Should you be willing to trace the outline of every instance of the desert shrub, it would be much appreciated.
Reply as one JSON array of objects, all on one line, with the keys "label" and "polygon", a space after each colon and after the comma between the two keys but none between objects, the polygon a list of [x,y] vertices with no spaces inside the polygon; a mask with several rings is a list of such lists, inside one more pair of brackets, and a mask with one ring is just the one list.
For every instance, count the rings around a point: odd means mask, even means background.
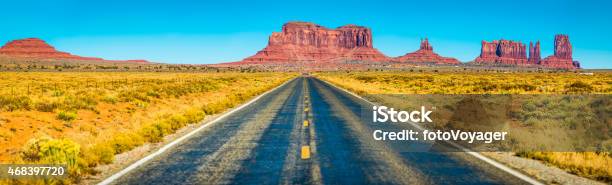
[{"label": "desert shrub", "polygon": [[369,76],[358,76],[354,78],[361,81],[362,81],[366,83],[373,82],[376,78],[377,77]]},{"label": "desert shrub", "polygon": [[189,110],[185,112],[184,116],[187,120],[188,123],[195,123],[201,121],[205,116],[204,112],[198,109],[194,109],[196,108],[192,109],[189,109]]},{"label": "desert shrub", "polygon": [[118,101],[117,97],[111,95],[107,95],[105,96],[100,100],[107,103],[109,103],[114,104],[118,102]]},{"label": "desert shrub", "polygon": [[95,98],[87,96],[81,96],[77,97],[73,96],[69,96],[64,99],[63,103],[64,109],[71,110],[77,110],[81,109],[94,110],[96,105],[97,105],[97,101]]},{"label": "desert shrub", "polygon": [[29,97],[25,96],[17,96],[3,95],[1,96],[0,97],[0,109],[2,109],[10,111],[20,110],[21,109],[30,110],[32,103],[31,99]]},{"label": "desert shrub", "polygon": [[61,106],[61,104],[57,102],[53,101],[43,101],[41,102],[37,102],[35,105],[36,110],[43,112],[53,112],[53,111]]},{"label": "desert shrub", "polygon": [[94,167],[100,164],[109,164],[113,162],[114,158],[115,152],[112,146],[108,143],[99,143],[83,150],[82,155],[82,159],[86,166],[90,167]]},{"label": "desert shrub", "polygon": [[177,130],[181,128],[189,123],[187,118],[186,118],[182,115],[172,115],[167,121],[171,126],[172,131],[173,131]]},{"label": "desert shrub", "polygon": [[146,95],[152,97],[157,98],[161,98],[161,96],[158,92],[151,90],[149,91],[147,91]]},{"label": "desert shrub", "polygon": [[157,129],[153,126],[152,125],[148,125],[143,127],[142,127],[139,132],[147,142],[158,142],[162,141],[161,136],[161,135]]},{"label": "desert shrub", "polygon": [[206,105],[202,108],[205,114],[210,115],[218,113],[222,110],[223,110],[224,106],[223,103],[219,102],[214,102],[216,103],[210,103]]},{"label": "desert shrub", "polygon": [[117,154],[122,153],[142,144],[143,144],[143,140],[142,137],[136,134],[130,133],[118,133],[120,134],[115,134],[109,142],[109,143],[113,149],[114,153]]},{"label": "desert shrub", "polygon": [[30,139],[21,151],[21,158],[29,163],[48,164],[61,164],[67,166],[67,173],[70,178],[66,179],[47,179],[39,181],[27,181],[27,184],[33,183],[38,184],[69,184],[74,183],[73,180],[77,179],[81,176],[83,168],[79,163],[80,159],[80,146],[76,143],[68,139],[53,139],[47,136]]},{"label": "desert shrub", "polygon": [[[501,85],[501,89],[506,90],[510,90],[514,89],[526,91],[532,91],[536,89],[537,88],[533,85],[529,84],[503,84],[505,85]],[[491,88],[493,89],[489,89],[489,90],[493,90],[496,88]]]},{"label": "desert shrub", "polygon": [[57,119],[67,121],[71,121],[77,118],[77,114],[75,112],[61,111],[60,111],[57,116]]},{"label": "desert shrub", "polygon": [[571,93],[589,93],[594,90],[593,86],[587,83],[580,81],[576,81],[566,86],[566,92]]},{"label": "desert shrub", "polygon": [[24,160],[32,162],[39,162],[53,164],[65,164],[71,167],[75,167],[77,163],[77,158],[79,155],[80,150],[80,146],[76,143],[70,140],[66,139],[53,139],[46,136],[38,138],[34,138],[28,141],[28,142],[23,148],[21,152],[21,156]]},{"label": "desert shrub", "polygon": [[171,133],[171,125],[169,124],[165,121],[159,121],[152,124],[142,127],[140,131],[140,135],[148,142],[150,142],[154,143],[163,141],[163,137],[169,133]]},{"label": "desert shrub", "polygon": [[148,96],[144,93],[131,90],[124,90],[119,93],[118,98],[119,98],[121,102],[133,102],[138,100],[139,101],[149,102],[150,101]]},{"label": "desert shrub", "polygon": [[70,140],[66,139],[53,139],[43,143],[40,146],[40,156],[42,161],[53,164],[65,164],[74,167],[77,163],[77,158],[79,154],[80,148],[78,144]]},{"label": "desert shrub", "polygon": [[20,153],[21,158],[25,160],[26,161],[36,161],[40,160],[41,156],[40,155],[40,148],[42,144],[47,142],[52,139],[52,138],[45,136],[44,137],[40,137],[31,139],[24,145]]}]

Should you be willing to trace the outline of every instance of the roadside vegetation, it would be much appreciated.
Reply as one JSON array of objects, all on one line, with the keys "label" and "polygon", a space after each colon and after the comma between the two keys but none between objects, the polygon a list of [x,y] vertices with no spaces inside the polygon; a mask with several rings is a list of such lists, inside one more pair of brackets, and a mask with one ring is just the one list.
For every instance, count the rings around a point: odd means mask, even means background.
[{"label": "roadside vegetation", "polygon": [[99,173],[93,169],[99,165],[112,163],[116,155],[147,143],[155,143],[163,141],[164,137],[190,124],[196,123],[211,115],[223,112],[296,76],[291,73],[251,73],[229,72],[185,73],[121,72],[0,72],[0,150],[0,163],[17,163],[66,164],[69,168],[70,178],[55,183],[74,183],[84,176]]},{"label": "roadside vegetation", "polygon": [[[524,72],[520,73],[494,72],[405,72],[328,72],[316,73],[315,76],[361,95],[374,101],[383,101],[383,103],[397,103],[401,100],[379,98],[391,94],[442,95],[472,95],[489,94],[520,95],[509,103],[511,122],[504,128],[513,132],[514,138],[507,145],[506,151],[515,151],[517,156],[539,160],[577,175],[609,183],[612,182],[612,143],[610,128],[612,111],[612,101],[609,96],[612,92],[612,72],[597,72],[593,74],[582,74],[571,72],[559,72],[555,73],[543,72]],[[565,149],[558,152],[552,152],[542,148],[553,145]],[[443,101],[444,103],[458,104],[455,100]],[[568,151],[586,151],[584,152],[566,152]],[[395,102],[385,102],[385,100],[392,100]]]}]

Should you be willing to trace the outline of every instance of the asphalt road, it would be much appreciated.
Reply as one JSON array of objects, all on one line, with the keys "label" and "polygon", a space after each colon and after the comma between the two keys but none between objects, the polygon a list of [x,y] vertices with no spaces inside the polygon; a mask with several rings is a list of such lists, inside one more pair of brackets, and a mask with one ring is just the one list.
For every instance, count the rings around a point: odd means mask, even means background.
[{"label": "asphalt road", "polygon": [[260,98],[255,102],[199,132],[170,150],[126,174],[113,183],[118,184],[527,184],[524,181],[464,153],[458,152],[436,152],[434,148],[426,152],[412,152],[405,147],[418,147],[426,144],[414,143],[389,143],[372,140],[372,124],[361,117],[362,109],[369,106],[366,102],[313,77],[301,77],[294,80]]}]

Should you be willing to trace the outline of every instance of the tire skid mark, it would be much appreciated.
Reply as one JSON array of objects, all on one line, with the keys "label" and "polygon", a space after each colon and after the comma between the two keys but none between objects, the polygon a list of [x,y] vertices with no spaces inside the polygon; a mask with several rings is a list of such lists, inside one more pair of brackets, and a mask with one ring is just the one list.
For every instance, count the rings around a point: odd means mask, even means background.
[{"label": "tire skid mark", "polygon": [[365,161],[375,163],[371,165],[364,166],[367,178],[371,183],[394,184],[431,184],[431,182],[426,176],[422,175],[418,169],[414,169],[404,164],[404,163],[401,157],[387,146],[378,144],[367,138],[372,136],[363,124],[359,117],[330,90],[328,86],[322,85],[320,81],[315,81],[315,88],[323,95],[323,99],[329,103],[337,116],[345,120],[345,122],[350,130],[346,131],[356,139],[359,144],[359,157]]}]

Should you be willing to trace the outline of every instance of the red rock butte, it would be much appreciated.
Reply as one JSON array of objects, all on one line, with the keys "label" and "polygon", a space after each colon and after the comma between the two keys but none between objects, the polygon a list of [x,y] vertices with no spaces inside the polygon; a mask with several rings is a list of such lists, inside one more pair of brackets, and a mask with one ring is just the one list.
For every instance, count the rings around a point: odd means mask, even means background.
[{"label": "red rock butte", "polygon": [[411,53],[407,53],[406,55],[395,58],[396,61],[401,62],[413,62],[424,63],[445,64],[461,64],[459,63],[461,62],[454,58],[447,57],[443,57],[433,52],[433,46],[431,46],[427,38],[421,40],[420,49],[416,51]]},{"label": "red rock butte", "polygon": [[474,61],[481,64],[496,64],[507,65],[530,66],[550,68],[571,69],[580,68],[580,63],[577,61],[573,61],[572,54],[572,46],[567,35],[560,34],[555,36],[555,41],[554,55],[541,59],[540,48],[540,44],[538,40],[535,45],[530,41],[529,50],[529,59],[526,55],[526,46],[522,43],[517,41],[501,40],[497,40],[490,42],[482,41],[481,54]]},{"label": "red rock butte", "polygon": [[541,60],[539,64],[542,65],[554,68],[566,68],[571,69],[576,68],[580,68],[580,63],[577,61],[573,61],[572,54],[572,46],[569,40],[569,36],[561,34],[555,36],[554,47],[554,55],[545,58]]},{"label": "red rock butte", "polygon": [[58,51],[52,46],[48,44],[44,41],[40,39],[36,38],[25,38],[27,39],[14,40],[9,42],[0,48],[0,55],[3,55],[13,57],[25,58],[48,59],[64,59],[71,60],[90,61],[113,62],[119,62],[142,63],[149,63],[145,60],[105,60],[101,58],[91,57],[84,57],[71,54],[67,52]]},{"label": "red rock butte", "polygon": [[257,64],[277,63],[312,62],[318,62],[353,61],[369,61],[374,62],[388,61],[392,60],[373,47],[371,30],[365,27],[353,25],[347,25],[339,27],[335,29],[329,29],[312,23],[304,22],[290,22],[283,25],[281,32],[276,32],[271,35],[267,46],[262,50],[238,63]]}]

